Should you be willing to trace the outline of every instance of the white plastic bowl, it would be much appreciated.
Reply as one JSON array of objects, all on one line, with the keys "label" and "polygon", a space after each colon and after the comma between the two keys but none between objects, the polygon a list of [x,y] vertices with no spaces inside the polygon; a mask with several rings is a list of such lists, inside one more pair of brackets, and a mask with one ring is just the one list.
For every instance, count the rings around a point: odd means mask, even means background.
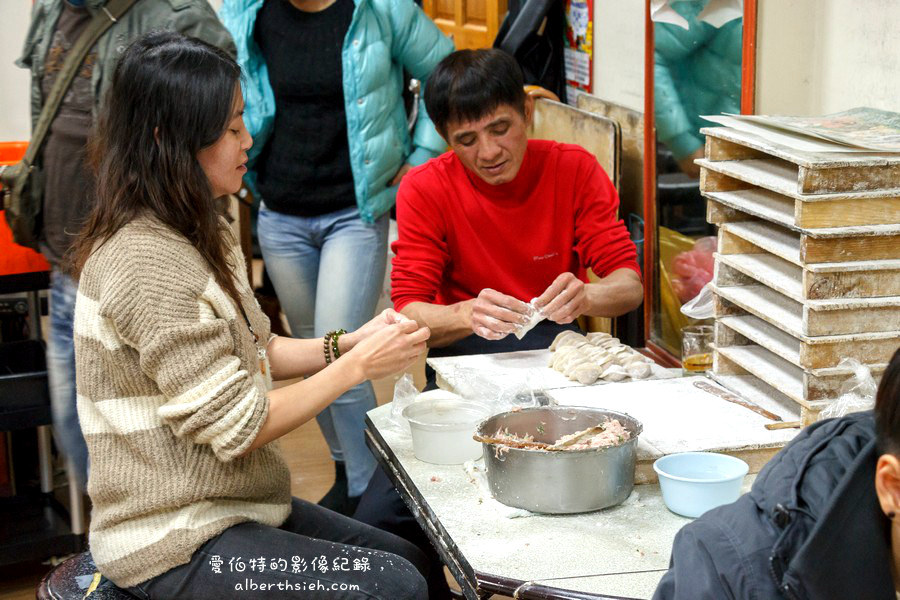
[{"label": "white plastic bowl", "polygon": [[458,464],[478,458],[482,455],[482,445],[472,438],[478,424],[490,415],[488,410],[480,404],[465,400],[455,394],[441,390],[421,394],[415,401],[404,409],[402,415],[408,420],[412,436],[414,454],[418,460],[434,464]]},{"label": "white plastic bowl", "polygon": [[740,495],[743,480],[749,470],[748,464],[742,460],[729,455],[705,452],[685,452],[665,456],[655,461],[653,467],[658,476],[664,503],[673,513],[692,518],[698,517],[710,509],[736,501]]}]

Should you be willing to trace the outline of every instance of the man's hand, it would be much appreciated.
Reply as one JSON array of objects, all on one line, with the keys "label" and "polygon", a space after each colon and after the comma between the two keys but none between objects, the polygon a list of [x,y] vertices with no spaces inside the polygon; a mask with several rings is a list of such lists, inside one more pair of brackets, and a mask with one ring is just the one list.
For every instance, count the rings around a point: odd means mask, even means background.
[{"label": "man's hand", "polygon": [[529,305],[517,299],[488,288],[481,291],[472,306],[472,313],[471,317],[472,331],[479,336],[489,340],[499,340],[514,332],[519,326],[528,321]]},{"label": "man's hand", "polygon": [[547,319],[560,324],[569,324],[589,310],[589,303],[584,283],[569,271],[559,275],[537,300],[535,304]]}]

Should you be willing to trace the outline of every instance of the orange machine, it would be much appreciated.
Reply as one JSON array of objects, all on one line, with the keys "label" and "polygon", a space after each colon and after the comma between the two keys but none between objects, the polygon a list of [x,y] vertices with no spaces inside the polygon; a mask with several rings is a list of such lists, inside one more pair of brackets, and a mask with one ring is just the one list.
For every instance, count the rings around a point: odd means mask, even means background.
[{"label": "orange machine", "polygon": [[[13,243],[12,234],[6,223],[3,210],[0,210],[0,275],[9,275],[50,270],[50,266],[41,254]],[[0,166],[15,164],[24,156],[27,146],[27,142],[0,142]]]}]

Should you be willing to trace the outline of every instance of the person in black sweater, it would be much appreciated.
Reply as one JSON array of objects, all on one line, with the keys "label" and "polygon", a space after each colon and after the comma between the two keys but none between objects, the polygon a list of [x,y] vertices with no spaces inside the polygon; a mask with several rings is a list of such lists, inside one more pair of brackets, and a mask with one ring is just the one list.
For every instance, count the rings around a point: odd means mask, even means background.
[{"label": "person in black sweater", "polygon": [[[247,89],[246,121],[259,156],[251,149],[251,166],[261,201],[257,234],[265,263],[294,337],[311,338],[353,329],[372,318],[384,284],[390,211],[399,181],[408,170],[442,152],[445,146],[421,107],[411,136],[402,100],[403,70],[423,81],[438,62],[454,48],[450,42],[411,0],[264,0],[225,0],[220,17],[235,39]],[[375,461],[363,438],[365,413],[376,406],[373,388],[368,381],[347,392],[316,417],[336,463],[336,483],[319,504],[350,516],[375,469]]]}]

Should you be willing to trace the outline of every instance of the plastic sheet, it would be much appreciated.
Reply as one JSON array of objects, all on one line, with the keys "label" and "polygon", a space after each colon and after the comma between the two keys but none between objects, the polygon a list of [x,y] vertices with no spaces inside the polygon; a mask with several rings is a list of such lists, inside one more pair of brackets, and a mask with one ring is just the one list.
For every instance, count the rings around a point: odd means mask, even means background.
[{"label": "plastic sheet", "polygon": [[491,376],[490,372],[467,367],[457,367],[453,373],[454,391],[466,399],[475,401],[486,406],[492,415],[511,410],[549,404],[549,396],[533,381],[533,377],[527,373],[522,377],[511,378]]},{"label": "plastic sheet", "polygon": [[390,424],[392,429],[404,438],[410,438],[411,434],[407,420],[402,415],[403,410],[408,406],[414,402],[419,393],[418,389],[416,388],[411,374],[405,373],[395,382],[393,399],[391,410]]},{"label": "plastic sheet", "polygon": [[843,358],[837,366],[853,370],[854,375],[842,385],[839,397],[820,413],[819,420],[841,417],[851,413],[874,409],[877,384],[869,368],[855,359],[849,358]]},{"label": "plastic sheet", "polygon": [[[505,411],[550,404],[550,398],[540,387],[533,384],[532,377],[526,374],[524,378],[495,378],[483,371],[465,367],[457,367],[454,373],[454,393],[467,400],[474,401],[486,407],[491,416]],[[421,394],[415,386],[411,375],[407,373],[400,377],[395,384],[389,428],[407,440],[411,436],[408,422],[403,416],[403,410],[418,399]]]},{"label": "plastic sheet", "polygon": [[713,318],[714,314],[714,296],[711,289],[711,285],[707,282],[696,296],[682,306],[680,310],[682,314],[692,319],[700,320]]}]

